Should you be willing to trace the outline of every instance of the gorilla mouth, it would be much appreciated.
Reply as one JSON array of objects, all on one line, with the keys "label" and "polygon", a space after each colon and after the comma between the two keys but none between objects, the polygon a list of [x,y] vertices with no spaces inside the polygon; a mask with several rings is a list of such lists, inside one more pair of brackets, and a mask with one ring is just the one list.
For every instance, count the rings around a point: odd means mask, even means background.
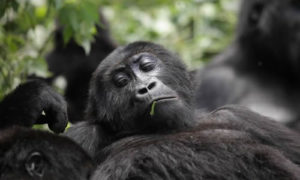
[{"label": "gorilla mouth", "polygon": [[172,100],[174,100],[178,98],[175,96],[165,96],[163,97],[159,97],[154,99],[151,104],[153,104],[154,102],[158,103],[156,102],[162,102]]},{"label": "gorilla mouth", "polygon": [[178,98],[175,96],[163,96],[165,97],[160,97],[156,98],[151,102],[150,109],[150,115],[153,116],[155,112],[155,107],[157,103],[169,101],[175,100]]},{"label": "gorilla mouth", "polygon": [[155,98],[153,99],[150,105],[150,115],[152,116],[154,115],[155,107],[157,103],[162,102],[171,101],[177,99],[177,97],[175,96],[163,96],[165,97],[161,97]]}]

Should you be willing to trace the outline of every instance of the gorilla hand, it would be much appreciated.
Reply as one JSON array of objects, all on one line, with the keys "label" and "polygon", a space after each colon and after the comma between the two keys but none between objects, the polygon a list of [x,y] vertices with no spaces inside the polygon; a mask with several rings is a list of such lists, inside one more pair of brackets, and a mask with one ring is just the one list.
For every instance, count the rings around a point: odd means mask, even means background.
[{"label": "gorilla hand", "polygon": [[[7,95],[4,99],[0,104],[0,129],[1,129],[16,125],[30,127],[35,124],[39,124],[48,123],[49,128],[56,133],[60,133],[64,131],[68,121],[67,114],[67,105],[64,99],[50,87],[45,83],[39,80],[35,80],[33,81],[29,81],[17,87],[14,91]],[[43,116],[42,112],[46,113]]]}]

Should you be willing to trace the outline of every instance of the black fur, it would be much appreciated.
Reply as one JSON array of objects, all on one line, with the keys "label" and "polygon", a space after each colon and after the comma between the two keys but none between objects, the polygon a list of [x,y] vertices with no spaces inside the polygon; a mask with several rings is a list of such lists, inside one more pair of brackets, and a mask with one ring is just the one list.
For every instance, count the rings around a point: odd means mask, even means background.
[{"label": "black fur", "polygon": [[[143,42],[137,42],[124,47],[120,47],[108,56],[99,66],[95,72],[91,82],[89,102],[87,109],[87,123],[82,123],[79,125],[69,129],[68,134],[71,137],[77,137],[79,142],[89,142],[90,138],[95,139],[96,137],[100,138],[99,143],[87,147],[87,151],[90,152],[93,146],[104,147],[117,139],[132,134],[143,134],[149,131],[153,134],[153,131],[162,132],[166,130],[177,129],[193,126],[195,123],[193,120],[193,112],[191,106],[191,86],[190,81],[187,81],[189,75],[181,61],[174,55],[169,52],[162,47],[154,44]],[[156,69],[146,74],[144,83],[141,79],[137,79],[136,75],[129,69],[120,70],[130,74],[131,81],[126,87],[120,88],[115,85],[112,80],[112,76],[117,72],[135,59],[137,55],[143,54],[145,52],[152,54],[157,61]],[[158,92],[142,100],[137,99],[138,86],[153,80],[157,83]],[[164,102],[160,105],[163,108],[158,108],[153,116],[150,115],[150,107],[153,100],[158,97],[168,96],[174,94],[178,99],[178,101]],[[89,135],[92,133],[97,134],[94,136],[86,136],[76,131],[89,131]],[[98,128],[93,128],[95,126]]]},{"label": "black fur", "polygon": [[[239,107],[224,107],[204,116],[198,115],[191,104],[192,99],[191,86],[188,73],[179,58],[162,47],[153,43],[141,42],[135,42],[124,47],[120,47],[102,61],[95,72],[91,82],[89,102],[87,112],[87,121],[76,125],[70,128],[67,134],[82,146],[99,164],[93,179],[250,179],[299,179],[300,171],[298,165],[300,161],[300,142],[299,135],[268,118]],[[153,101],[157,101],[153,111]]]},{"label": "black fur", "polygon": [[[44,81],[34,80],[23,84],[17,87],[13,92],[6,96],[0,104],[0,180],[13,180],[17,179],[26,180],[50,180],[54,179],[61,180],[88,180],[93,171],[94,165],[92,160],[82,148],[68,138],[55,135],[48,132],[39,131],[29,129],[35,124],[42,124],[47,123],[52,131],[58,133],[63,132],[67,124],[67,106],[62,96],[53,91]],[[44,110],[45,114],[41,115]]]},{"label": "black fur", "polygon": [[[243,0],[241,7],[236,38],[233,44],[224,52],[218,56],[203,69],[198,71],[194,78],[194,84],[196,84],[196,89],[195,102],[196,106],[204,112],[209,112],[217,108],[227,104],[237,104],[245,106],[252,110],[271,117],[280,122],[287,124],[292,123],[299,120],[300,116],[299,110],[300,106],[300,87],[299,83],[300,77],[300,38],[299,34],[300,26],[299,1],[289,0]],[[296,128],[294,125],[290,127]]]},{"label": "black fur", "polygon": [[200,117],[198,126],[190,130],[177,133],[173,133],[165,135],[155,135],[133,136],[120,140],[105,148],[97,156],[99,165],[94,175],[94,179],[226,179],[230,180],[275,179],[299,179],[300,172],[299,165],[300,161],[299,150],[300,146],[299,135],[280,125],[272,120],[250,111],[248,109],[235,106],[227,106],[219,109],[204,117]]},{"label": "black fur", "polygon": [[[40,124],[47,123],[52,131],[59,133],[63,132],[66,126],[68,121],[67,112],[67,104],[63,98],[44,82],[39,80],[33,80],[21,85],[15,89],[12,93],[8,94],[0,104],[0,129],[7,128],[16,125],[28,127],[31,127],[35,124]],[[41,114],[44,110],[45,116]]]},{"label": "black fur", "polygon": [[89,156],[75,143],[67,138],[59,136],[46,132],[21,128],[12,128],[0,132],[0,180],[14,180],[18,179],[25,180],[34,180],[38,179],[45,180],[88,180],[93,172],[93,162]]}]

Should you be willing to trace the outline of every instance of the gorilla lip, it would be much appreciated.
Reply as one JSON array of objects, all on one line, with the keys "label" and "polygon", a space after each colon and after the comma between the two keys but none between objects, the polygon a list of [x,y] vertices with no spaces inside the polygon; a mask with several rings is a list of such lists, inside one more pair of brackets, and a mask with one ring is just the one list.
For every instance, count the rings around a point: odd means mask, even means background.
[{"label": "gorilla lip", "polygon": [[161,97],[157,98],[152,101],[151,106],[150,115],[153,116],[155,111],[155,106],[157,102],[162,102],[175,99],[177,98],[174,96],[167,96],[165,97]]},{"label": "gorilla lip", "polygon": [[160,97],[153,99],[152,103],[151,104],[153,104],[155,102],[165,101],[170,100],[177,99],[177,97],[175,96],[163,96],[165,97]]}]

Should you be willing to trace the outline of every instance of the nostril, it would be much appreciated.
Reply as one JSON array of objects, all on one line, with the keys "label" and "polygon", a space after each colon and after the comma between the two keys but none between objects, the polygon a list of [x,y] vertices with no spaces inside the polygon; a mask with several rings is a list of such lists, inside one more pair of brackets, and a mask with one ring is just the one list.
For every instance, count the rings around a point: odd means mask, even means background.
[{"label": "nostril", "polygon": [[147,93],[147,89],[145,88],[143,88],[139,90],[138,91],[139,94],[143,94]]},{"label": "nostril", "polygon": [[149,91],[150,90],[156,86],[156,82],[151,82],[148,87]]}]

